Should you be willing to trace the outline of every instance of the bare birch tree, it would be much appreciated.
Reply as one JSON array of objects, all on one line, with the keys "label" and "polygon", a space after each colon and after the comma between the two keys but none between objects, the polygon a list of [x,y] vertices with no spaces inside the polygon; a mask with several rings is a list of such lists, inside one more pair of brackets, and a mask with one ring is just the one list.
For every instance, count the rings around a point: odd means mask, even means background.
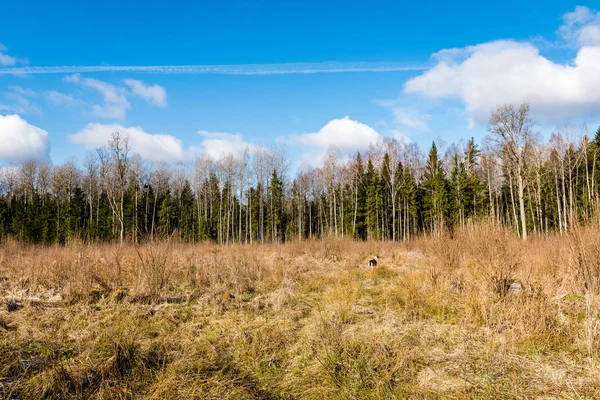
[{"label": "bare birch tree", "polygon": [[525,187],[526,163],[533,144],[533,130],[534,122],[530,116],[530,107],[526,102],[518,106],[511,104],[502,105],[497,107],[491,113],[488,129],[491,134],[489,140],[495,144],[496,151],[500,154],[504,164],[516,181],[521,227],[521,236],[524,241],[527,240],[527,225],[525,207]]}]

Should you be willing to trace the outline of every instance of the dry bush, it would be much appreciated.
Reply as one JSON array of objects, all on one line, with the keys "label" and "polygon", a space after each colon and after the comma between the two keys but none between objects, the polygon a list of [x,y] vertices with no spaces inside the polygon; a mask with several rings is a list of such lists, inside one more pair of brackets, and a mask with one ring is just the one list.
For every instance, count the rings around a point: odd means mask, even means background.
[{"label": "dry bush", "polygon": [[171,247],[169,242],[163,242],[159,243],[150,243],[145,245],[141,248],[135,248],[139,261],[139,271],[136,288],[139,293],[147,293],[150,299],[154,300],[158,299],[163,291],[168,289],[168,285],[172,283],[171,277],[174,271],[174,263],[171,259],[172,255]]},{"label": "dry bush", "polygon": [[595,349],[600,346],[600,303],[599,299],[600,291],[600,232],[598,229],[600,221],[595,221],[593,226],[583,228],[579,227],[574,230],[569,239],[570,259],[570,266],[574,274],[573,280],[577,289],[585,293],[585,317],[583,321],[585,342],[587,351],[588,359],[593,362],[598,358]]},{"label": "dry bush", "polygon": [[582,290],[591,292],[595,294],[600,294],[600,232],[597,226],[582,228],[576,228],[569,237],[570,261],[570,265],[575,273],[575,280]]},{"label": "dry bush", "polygon": [[518,279],[519,268],[522,264],[523,245],[509,229],[492,223],[484,223],[470,227],[467,231],[459,233],[457,240],[461,243],[462,251],[470,256],[471,275],[474,280],[482,280],[489,285],[494,292],[501,296],[507,295],[509,284]]}]

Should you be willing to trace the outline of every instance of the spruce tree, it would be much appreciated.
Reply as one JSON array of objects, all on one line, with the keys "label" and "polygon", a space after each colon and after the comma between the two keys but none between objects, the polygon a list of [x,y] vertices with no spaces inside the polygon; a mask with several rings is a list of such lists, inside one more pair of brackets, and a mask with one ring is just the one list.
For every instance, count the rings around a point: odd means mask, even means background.
[{"label": "spruce tree", "polygon": [[453,159],[453,168],[451,172],[450,185],[451,196],[449,205],[451,210],[453,211],[451,221],[455,226],[463,227],[467,216],[467,212],[469,197],[469,184],[470,184],[465,163],[466,162],[460,161],[460,163],[456,154]]},{"label": "spruce tree", "polygon": [[372,161],[369,159],[365,176],[365,182],[367,186],[366,201],[366,216],[367,238],[370,240],[375,240],[379,238],[379,226],[380,206],[381,186],[380,179],[374,168]]},{"label": "spruce tree", "polygon": [[354,200],[354,236],[363,240],[367,240],[367,226],[366,222],[367,212],[367,177],[365,173],[363,161],[360,153],[357,153],[355,169],[354,183],[355,187]]},{"label": "spruce tree", "polygon": [[267,223],[268,235],[272,241],[279,241],[283,239],[283,233],[285,232],[284,219],[283,200],[284,195],[283,190],[283,183],[278,175],[276,170],[273,170],[267,194]]},{"label": "spruce tree", "polygon": [[446,216],[448,209],[448,196],[447,183],[441,160],[439,158],[438,151],[434,141],[433,143],[428,158],[423,179],[423,220],[425,225],[430,231],[436,235],[441,235],[444,229]]},{"label": "spruce tree", "polygon": [[159,220],[158,225],[159,233],[165,237],[171,235],[173,231],[173,227],[175,226],[176,214],[176,210],[175,206],[172,201],[170,194],[168,192],[162,201],[158,212],[158,216]]},{"label": "spruce tree", "polygon": [[402,203],[403,221],[402,238],[406,240],[410,238],[412,233],[416,232],[418,227],[417,224],[419,208],[418,199],[418,186],[411,172],[408,168],[405,168],[402,177],[401,191]]}]

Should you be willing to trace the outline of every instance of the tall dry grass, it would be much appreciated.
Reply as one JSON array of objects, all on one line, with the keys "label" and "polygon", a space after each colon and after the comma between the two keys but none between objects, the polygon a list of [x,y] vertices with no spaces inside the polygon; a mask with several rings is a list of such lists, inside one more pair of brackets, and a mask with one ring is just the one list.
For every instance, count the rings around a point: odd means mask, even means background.
[{"label": "tall dry grass", "polygon": [[[549,236],[522,243],[510,232],[496,225],[477,224],[449,238],[422,238],[409,243],[368,243],[337,239],[282,244],[213,246],[165,242],[134,246],[72,244],[67,247],[27,247],[11,241],[0,247],[0,397],[20,399],[58,398],[185,399],[322,399],[469,398],[600,398],[599,338],[600,232],[597,226],[579,228],[567,236]],[[375,253],[380,256],[379,266],[372,272],[365,264]]]}]

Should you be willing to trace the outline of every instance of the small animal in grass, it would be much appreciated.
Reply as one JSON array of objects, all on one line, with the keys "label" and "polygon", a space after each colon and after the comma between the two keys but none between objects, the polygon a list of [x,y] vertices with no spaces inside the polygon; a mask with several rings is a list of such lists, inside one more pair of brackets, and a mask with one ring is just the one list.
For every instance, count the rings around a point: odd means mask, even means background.
[{"label": "small animal in grass", "polygon": [[373,259],[369,260],[368,265],[372,269],[377,266],[378,258],[377,254]]}]

